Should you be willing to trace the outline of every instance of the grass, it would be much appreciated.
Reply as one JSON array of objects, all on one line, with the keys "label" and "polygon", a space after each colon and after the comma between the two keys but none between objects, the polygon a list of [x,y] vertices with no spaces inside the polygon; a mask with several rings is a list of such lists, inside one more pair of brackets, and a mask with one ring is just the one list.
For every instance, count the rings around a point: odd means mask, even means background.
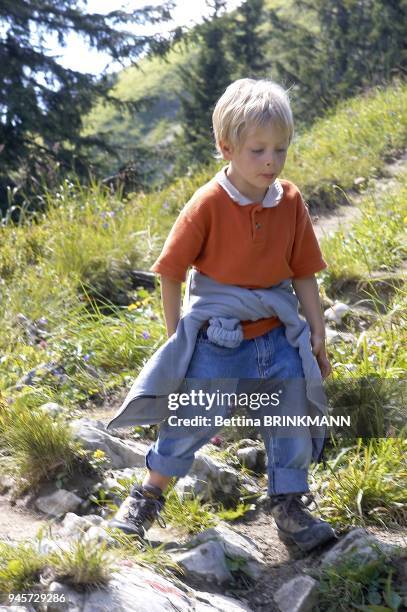
[{"label": "grass", "polygon": [[395,612],[406,604],[406,594],[402,576],[402,565],[406,559],[406,554],[400,553],[400,555],[391,560],[377,550],[378,557],[362,563],[357,557],[348,556],[333,566],[328,566],[314,573],[319,580],[318,595],[318,602],[314,612],[352,612],[358,610],[366,612]]},{"label": "grass", "polygon": [[19,476],[31,487],[42,480],[52,478],[62,466],[71,474],[78,462],[81,446],[73,441],[69,424],[60,418],[53,418],[43,411],[25,407],[18,402],[10,407],[3,407],[0,414],[0,432],[1,446],[13,459]]},{"label": "grass", "polygon": [[365,194],[359,207],[362,218],[349,229],[336,231],[333,236],[324,238],[321,242],[321,247],[326,258],[329,262],[329,267],[324,274],[324,282],[326,289],[342,280],[358,279],[371,275],[373,271],[391,271],[397,269],[407,257],[406,235],[407,221],[407,170],[399,176],[396,186],[392,190],[380,196]]},{"label": "grass", "polygon": [[355,445],[340,449],[334,458],[328,461],[328,470],[324,471],[317,466],[315,474],[321,498],[320,505],[323,514],[335,525],[348,527],[357,525],[402,526],[407,526],[407,505],[406,501],[407,479],[407,439],[403,437],[371,439],[368,443],[363,444],[360,438]]},{"label": "grass", "polygon": [[58,549],[47,553],[41,552],[39,545],[44,535],[42,528],[34,541],[24,541],[15,545],[0,541],[0,594],[36,592],[43,590],[44,581],[48,583],[55,580],[68,584],[77,590],[83,591],[106,586],[115,571],[120,570],[120,560],[132,560],[139,566],[149,568],[163,575],[174,579],[174,571],[181,572],[179,567],[161,547],[154,548],[146,543],[141,542],[116,530],[109,530],[108,534],[115,548],[110,548],[106,541],[85,540],[81,538],[66,543]]}]

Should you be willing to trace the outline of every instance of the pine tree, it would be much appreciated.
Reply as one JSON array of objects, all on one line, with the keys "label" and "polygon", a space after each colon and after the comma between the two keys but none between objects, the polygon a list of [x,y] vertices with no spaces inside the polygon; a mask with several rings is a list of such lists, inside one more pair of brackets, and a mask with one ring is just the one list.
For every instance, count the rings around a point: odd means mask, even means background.
[{"label": "pine tree", "polygon": [[106,75],[99,78],[62,67],[46,47],[46,37],[52,34],[57,36],[59,44],[63,45],[68,34],[73,31],[84,37],[90,46],[106,52],[116,61],[130,60],[135,63],[143,50],[164,54],[181,31],[175,30],[170,37],[161,36],[151,37],[133,35],[122,28],[124,24],[168,21],[173,3],[167,1],[157,8],[149,7],[128,13],[117,10],[105,15],[91,14],[80,8],[77,0],[49,0],[45,3],[41,0],[3,0],[0,5],[0,204],[5,210],[8,190],[19,190],[29,194],[41,183],[49,183],[51,177],[71,170],[83,177],[87,174],[90,162],[87,155],[87,146],[92,145],[104,146],[102,139],[82,137],[82,119],[94,103],[98,96],[117,104],[122,104],[108,93],[115,79]]},{"label": "pine tree", "polygon": [[260,27],[264,25],[265,19],[264,0],[246,0],[230,17],[231,22],[230,33],[230,37],[228,41],[228,46],[233,58],[235,66],[235,71],[234,78],[254,77],[265,76],[270,68],[270,62],[266,56],[266,50],[269,37]]},{"label": "pine tree", "polygon": [[231,78],[232,66],[227,56],[225,42],[226,30],[228,22],[223,15],[226,5],[226,0],[207,0],[207,4],[212,10],[211,14],[193,33],[194,39],[199,45],[199,51],[196,60],[188,67],[179,68],[183,92],[180,96],[181,105],[180,116],[183,129],[183,133],[177,144],[183,149],[183,154],[180,158],[179,165],[191,162],[199,163],[209,161],[213,150],[213,139],[211,129],[211,117],[215,103],[230,82]]},{"label": "pine tree", "polygon": [[298,12],[308,11],[317,25],[316,32],[312,32],[302,25],[280,18],[275,10],[270,12],[273,28],[280,40],[278,57],[275,63],[280,78],[287,86],[296,84],[298,91],[295,104],[296,114],[308,122],[342,99],[356,94],[367,87],[387,83],[393,76],[406,74],[406,44],[407,36],[406,17],[407,0],[314,0],[310,2],[303,0],[293,0]]}]

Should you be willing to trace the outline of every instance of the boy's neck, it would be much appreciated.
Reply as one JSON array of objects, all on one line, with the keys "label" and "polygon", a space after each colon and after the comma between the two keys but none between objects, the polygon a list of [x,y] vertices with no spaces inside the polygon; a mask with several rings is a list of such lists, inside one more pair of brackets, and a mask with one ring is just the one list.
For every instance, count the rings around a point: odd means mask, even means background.
[{"label": "boy's neck", "polygon": [[245,197],[253,201],[262,203],[267,193],[268,188],[264,190],[260,191],[249,185],[245,181],[241,179],[240,175],[234,170],[232,162],[230,162],[226,169],[226,175],[228,179],[237,190]]}]

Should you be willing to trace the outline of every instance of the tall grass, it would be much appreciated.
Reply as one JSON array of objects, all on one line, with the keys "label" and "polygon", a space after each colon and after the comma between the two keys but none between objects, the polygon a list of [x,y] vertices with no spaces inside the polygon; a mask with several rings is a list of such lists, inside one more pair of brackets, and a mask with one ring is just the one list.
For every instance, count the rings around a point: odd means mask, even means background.
[{"label": "tall grass", "polygon": [[323,252],[329,263],[329,267],[324,275],[325,284],[329,286],[339,281],[352,278],[356,279],[368,276],[374,271],[391,271],[397,268],[407,257],[407,171],[405,170],[399,175],[396,185],[389,191],[380,196],[368,193],[364,196],[360,205],[361,217],[350,229],[336,231],[333,236],[323,238],[321,242]]},{"label": "tall grass", "polygon": [[328,473],[317,474],[321,495],[321,510],[336,525],[365,525],[374,524],[382,526],[407,526],[407,504],[406,500],[407,480],[407,440],[404,433],[402,437],[372,439],[365,445],[360,438],[354,446],[343,448],[336,457],[328,462]]}]

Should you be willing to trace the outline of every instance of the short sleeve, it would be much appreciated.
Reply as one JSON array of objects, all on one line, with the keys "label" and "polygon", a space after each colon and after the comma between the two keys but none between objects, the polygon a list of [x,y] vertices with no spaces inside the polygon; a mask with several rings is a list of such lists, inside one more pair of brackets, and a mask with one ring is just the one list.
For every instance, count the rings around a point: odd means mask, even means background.
[{"label": "short sleeve", "polygon": [[164,244],[161,254],[151,267],[150,270],[181,282],[186,281],[186,274],[188,269],[197,258],[203,246],[204,240],[204,232],[199,225],[184,209],[179,215],[168,236]]},{"label": "short sleeve", "polygon": [[303,200],[301,194],[298,194],[297,207],[297,216],[294,241],[289,265],[293,272],[293,278],[299,278],[309,276],[325,269],[327,265],[323,258],[313,227],[307,204]]}]

